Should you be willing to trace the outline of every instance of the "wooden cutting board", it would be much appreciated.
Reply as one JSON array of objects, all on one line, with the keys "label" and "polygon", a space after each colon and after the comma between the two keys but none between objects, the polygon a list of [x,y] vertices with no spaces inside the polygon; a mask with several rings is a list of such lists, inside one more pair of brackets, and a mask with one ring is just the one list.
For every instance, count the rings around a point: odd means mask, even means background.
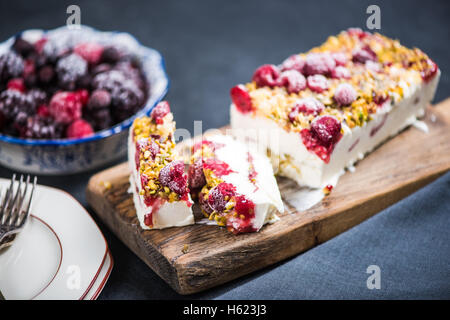
[{"label": "wooden cutting board", "polygon": [[[277,223],[264,226],[258,233],[234,235],[222,228],[216,226],[198,225],[160,230],[144,231],[139,226],[131,196],[127,191],[129,187],[128,179],[129,171],[126,163],[114,167],[94,175],[90,180],[87,188],[87,200],[98,215],[123,242],[175,290],[181,294],[195,293],[229,281],[297,254],[328,240],[361,222],[427,184],[450,169],[450,98],[433,107],[429,107],[425,119],[429,129],[428,134],[415,128],[409,128],[377,149],[357,165],[354,173],[348,172],[342,176],[336,188],[318,204],[303,212],[298,212],[285,201],[286,211]],[[281,195],[286,196],[297,188],[294,182],[286,179],[278,179]]]}]

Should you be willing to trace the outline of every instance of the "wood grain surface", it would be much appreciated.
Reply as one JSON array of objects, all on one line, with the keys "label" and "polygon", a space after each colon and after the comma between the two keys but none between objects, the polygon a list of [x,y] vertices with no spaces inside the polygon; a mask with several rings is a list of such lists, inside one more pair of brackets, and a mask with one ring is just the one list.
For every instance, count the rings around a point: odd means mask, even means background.
[{"label": "wood grain surface", "polygon": [[[356,171],[342,176],[334,190],[318,204],[303,212],[298,212],[286,203],[286,211],[277,223],[264,226],[258,233],[235,235],[222,228],[216,226],[198,225],[160,230],[144,231],[139,226],[131,196],[127,191],[129,187],[128,179],[129,171],[126,163],[111,168],[97,174],[91,178],[86,191],[88,201],[97,214],[122,241],[175,290],[182,294],[189,294],[201,291],[226,282],[290,257],[322,243],[356,225],[429,183],[450,169],[450,98],[428,109],[424,120],[428,125],[430,132],[426,133],[414,128],[409,128],[385,143],[356,165]],[[296,190],[295,182],[281,178],[278,181],[282,197]]]}]

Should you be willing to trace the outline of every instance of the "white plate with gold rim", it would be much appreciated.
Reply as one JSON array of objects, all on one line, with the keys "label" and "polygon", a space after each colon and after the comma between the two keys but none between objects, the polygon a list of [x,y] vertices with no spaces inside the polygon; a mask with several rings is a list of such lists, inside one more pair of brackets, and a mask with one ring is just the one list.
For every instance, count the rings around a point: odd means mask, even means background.
[{"label": "white plate with gold rim", "polygon": [[[108,278],[112,267],[112,261],[105,238],[92,218],[84,208],[70,195],[64,191],[49,187],[37,185],[33,199],[30,217],[21,233],[19,233],[11,246],[0,252],[0,289],[6,299],[83,299],[96,298],[102,289]],[[6,187],[9,181],[5,179],[0,179],[0,187]]]}]

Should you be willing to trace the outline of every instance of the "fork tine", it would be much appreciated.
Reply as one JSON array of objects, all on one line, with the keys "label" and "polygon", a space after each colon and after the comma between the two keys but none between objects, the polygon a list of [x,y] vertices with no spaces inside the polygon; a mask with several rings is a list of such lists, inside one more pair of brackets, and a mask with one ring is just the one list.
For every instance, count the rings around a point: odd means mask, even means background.
[{"label": "fork tine", "polygon": [[15,180],[16,175],[14,174],[13,174],[9,187],[6,191],[5,196],[2,207],[2,210],[0,215],[2,216],[2,221],[0,221],[3,225],[7,221],[9,212],[8,207],[9,207],[13,192],[13,188]]},{"label": "fork tine", "polygon": [[37,177],[35,176],[34,176],[32,188],[30,194],[30,196],[28,200],[26,212],[25,210],[24,215],[19,223],[19,227],[22,227],[25,223],[28,217],[29,217],[32,200],[33,196],[37,181]]},{"label": "fork tine", "polygon": [[18,223],[19,219],[22,215],[22,209],[23,203],[27,193],[28,187],[30,181],[30,177],[31,176],[27,175],[25,186],[23,189],[23,191],[19,190],[18,191],[20,194],[21,192],[20,197],[18,202],[14,209],[15,211],[13,216],[14,216],[13,220],[11,221],[11,225],[15,226]]},{"label": "fork tine", "polygon": [[12,223],[15,218],[16,214],[17,214],[17,210],[16,210],[19,199],[21,189],[23,181],[23,175],[21,175],[20,178],[19,183],[17,187],[15,194],[13,189],[13,201],[9,207],[8,210],[9,215],[8,220],[7,219],[9,225],[13,225]]}]

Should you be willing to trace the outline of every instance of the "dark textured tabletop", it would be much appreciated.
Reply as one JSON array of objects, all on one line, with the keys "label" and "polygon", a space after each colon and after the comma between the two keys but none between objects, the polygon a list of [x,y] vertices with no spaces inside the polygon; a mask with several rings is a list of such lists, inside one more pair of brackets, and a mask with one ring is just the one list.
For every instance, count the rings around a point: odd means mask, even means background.
[{"label": "dark textured tabletop", "polygon": [[[278,63],[291,54],[304,51],[323,42],[328,36],[352,26],[366,28],[366,7],[376,3],[381,9],[381,33],[400,40],[405,46],[422,48],[439,65],[442,74],[435,101],[439,102],[450,95],[450,61],[449,57],[450,21],[450,1],[444,1],[259,1],[255,0],[237,1],[66,1],[0,1],[0,39],[4,40],[19,31],[32,28],[50,29],[65,24],[67,6],[75,3],[81,6],[81,23],[103,30],[118,30],[133,33],[144,45],[156,48],[164,55],[171,84],[168,97],[179,128],[185,128],[192,131],[194,120],[202,120],[204,130],[225,125],[229,122],[229,90],[234,84],[247,81],[257,66],[266,63]],[[450,173],[438,181],[347,232],[303,254],[272,267],[190,298],[404,298],[450,298],[450,185]],[[85,197],[86,184],[93,171],[71,176],[48,177],[40,176],[38,182],[66,190],[77,198],[89,211],[97,221],[107,240],[115,260],[114,270],[99,299],[150,299],[181,298],[116,238],[99,220],[87,205]],[[379,265],[382,275],[381,290],[368,290],[366,284],[366,268],[370,265]],[[0,167],[0,177],[10,177],[11,171]]]}]

